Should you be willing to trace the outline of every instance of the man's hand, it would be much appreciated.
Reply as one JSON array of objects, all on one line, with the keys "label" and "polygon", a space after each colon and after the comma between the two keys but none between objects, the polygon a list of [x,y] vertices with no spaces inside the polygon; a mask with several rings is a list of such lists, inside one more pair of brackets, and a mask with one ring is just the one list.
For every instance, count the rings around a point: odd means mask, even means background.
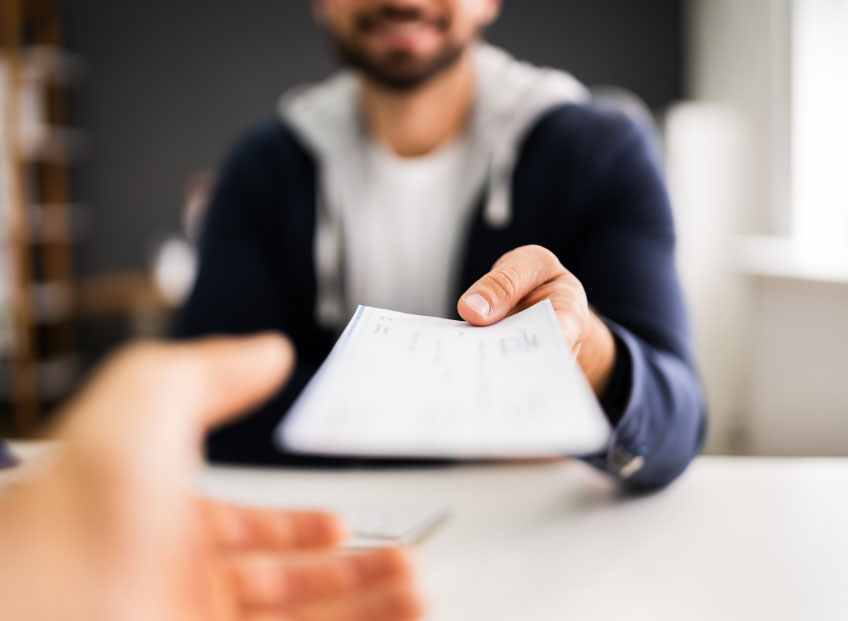
[{"label": "man's hand", "polygon": [[571,346],[596,395],[601,396],[606,388],[615,362],[615,347],[612,333],[590,308],[582,285],[576,277],[565,269],[554,254],[541,246],[529,245],[520,247],[505,254],[496,262],[490,271],[470,287],[461,297],[458,303],[458,312],[463,319],[474,325],[489,325],[546,299],[551,301],[564,335]]},{"label": "man's hand", "polygon": [[335,548],[344,536],[344,527],[333,515],[311,511],[291,512],[243,508],[195,498],[189,493],[198,460],[198,448],[205,428],[221,422],[267,397],[286,378],[292,366],[293,352],[287,340],[271,335],[242,339],[216,339],[181,345],[137,345],[117,355],[64,412],[58,435],[64,446],[54,466],[38,479],[0,497],[0,604],[4,619],[43,621],[226,621],[410,619],[420,614],[407,552],[396,548],[350,555]]}]

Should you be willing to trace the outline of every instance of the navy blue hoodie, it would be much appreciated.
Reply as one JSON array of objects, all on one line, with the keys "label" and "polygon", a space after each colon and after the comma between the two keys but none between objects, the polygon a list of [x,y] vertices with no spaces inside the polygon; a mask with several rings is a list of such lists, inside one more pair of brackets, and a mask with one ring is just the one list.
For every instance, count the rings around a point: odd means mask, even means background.
[{"label": "navy blue hoodie", "polygon": [[[559,105],[544,114],[521,140],[511,182],[511,218],[507,226],[493,227],[484,219],[485,189],[480,197],[467,238],[456,297],[483,275],[502,254],[524,244],[538,244],[551,250],[583,284],[590,304],[614,333],[617,355],[613,378],[600,403],[615,428],[607,451],[586,460],[638,490],[663,486],[679,475],[701,449],[705,431],[705,407],[693,357],[693,348],[675,263],[675,235],[670,205],[654,143],[648,129],[621,114],[591,102]],[[268,330],[283,331],[293,339],[298,353],[297,368],[287,387],[248,417],[211,434],[207,449],[211,460],[258,464],[301,463],[313,465],[341,465],[349,460],[282,455],[272,444],[273,429],[328,353],[336,336],[316,322],[317,283],[313,249],[316,223],[316,161],[286,123],[277,119],[256,126],[243,136],[223,168],[202,235],[200,269],[193,293],[178,320],[176,332],[181,337],[215,334],[245,334]]]}]

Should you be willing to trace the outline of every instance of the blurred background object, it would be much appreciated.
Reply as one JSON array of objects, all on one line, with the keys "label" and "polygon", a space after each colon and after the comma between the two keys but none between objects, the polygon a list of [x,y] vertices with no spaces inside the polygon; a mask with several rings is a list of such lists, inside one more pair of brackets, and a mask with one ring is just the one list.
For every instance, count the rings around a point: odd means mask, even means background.
[{"label": "blurred background object", "polygon": [[[710,409],[709,453],[848,455],[848,321],[848,60],[848,0],[597,0],[591,3],[572,0],[507,1],[488,38],[523,59],[567,69],[606,100],[613,99],[640,116],[646,108],[658,128],[678,225],[680,268],[687,292]],[[2,179],[3,256],[0,260],[0,351],[3,359],[0,434],[17,421],[17,433],[28,433],[37,414],[23,411],[12,387],[39,407],[58,400],[88,366],[116,344],[135,336],[165,334],[174,310],[189,291],[195,268],[194,250],[219,164],[239,134],[249,125],[273,117],[275,101],[290,85],[319,79],[336,66],[319,31],[313,26],[309,1],[254,0],[241,6],[219,0],[140,3],[124,0],[15,0],[4,4],[3,77],[4,125]],[[8,5],[18,7],[13,29]]]},{"label": "blurred background object", "polygon": [[43,408],[62,399],[73,388],[80,360],[75,331],[75,308],[76,285],[72,262],[72,246],[80,229],[74,223],[80,210],[71,200],[70,175],[86,149],[85,133],[67,126],[66,95],[76,84],[84,66],[79,58],[65,50],[62,17],[56,2],[5,0],[0,18],[0,105],[2,109],[0,157],[0,218],[3,244],[0,265],[0,302],[4,303],[0,323],[0,401],[19,434],[34,431]]},{"label": "blurred background object", "polygon": [[674,150],[670,158],[670,181],[679,217],[681,266],[688,289],[712,415],[710,450],[787,455],[848,455],[848,363],[844,354],[848,338],[848,198],[848,36],[848,0],[694,0],[688,4],[687,27],[688,50],[687,95],[692,102],[673,107],[667,117],[667,140]]},{"label": "blurred background object", "polygon": [[17,460],[12,454],[10,449],[6,443],[2,440],[0,440],[0,469],[9,468],[17,465]]}]

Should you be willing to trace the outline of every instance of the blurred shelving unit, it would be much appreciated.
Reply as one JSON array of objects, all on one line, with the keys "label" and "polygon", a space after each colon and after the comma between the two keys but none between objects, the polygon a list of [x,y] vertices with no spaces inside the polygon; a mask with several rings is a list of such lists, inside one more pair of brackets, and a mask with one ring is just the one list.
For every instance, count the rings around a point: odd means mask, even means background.
[{"label": "blurred shelving unit", "polygon": [[85,133],[66,126],[65,95],[85,71],[83,61],[63,49],[61,0],[3,0],[0,4],[0,106],[3,112],[0,122],[0,249],[0,401],[7,434],[27,435],[37,428],[44,408],[62,399],[73,386],[80,366],[75,333],[77,287],[73,277],[72,248],[80,233],[83,208],[70,202],[69,173],[85,151]]}]

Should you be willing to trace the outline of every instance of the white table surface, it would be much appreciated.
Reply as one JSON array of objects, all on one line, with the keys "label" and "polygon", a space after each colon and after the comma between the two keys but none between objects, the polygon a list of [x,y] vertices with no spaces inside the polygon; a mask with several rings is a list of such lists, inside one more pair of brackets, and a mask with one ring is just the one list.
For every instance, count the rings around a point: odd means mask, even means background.
[{"label": "white table surface", "polygon": [[[662,620],[848,620],[848,459],[700,457],[676,483],[658,493],[637,497],[622,496],[607,478],[579,462],[380,471],[366,470],[334,471],[276,470],[207,467],[201,474],[200,489],[209,495],[260,506],[369,506],[446,505],[452,514],[446,523],[415,548],[420,577],[430,608],[429,618],[437,621]],[[27,458],[43,454],[44,446],[15,446],[16,453]],[[0,484],[20,476],[3,470]]]},{"label": "white table surface", "polygon": [[211,495],[253,504],[312,506],[372,503],[376,505],[428,503],[444,504],[452,511],[448,522],[416,548],[420,577],[429,601],[430,619],[443,620],[709,620],[812,619],[819,621],[848,619],[848,459],[701,458],[675,483],[661,492],[641,497],[622,496],[608,479],[578,462],[393,471],[341,471],[257,470],[211,467],[203,473],[201,487]]}]

